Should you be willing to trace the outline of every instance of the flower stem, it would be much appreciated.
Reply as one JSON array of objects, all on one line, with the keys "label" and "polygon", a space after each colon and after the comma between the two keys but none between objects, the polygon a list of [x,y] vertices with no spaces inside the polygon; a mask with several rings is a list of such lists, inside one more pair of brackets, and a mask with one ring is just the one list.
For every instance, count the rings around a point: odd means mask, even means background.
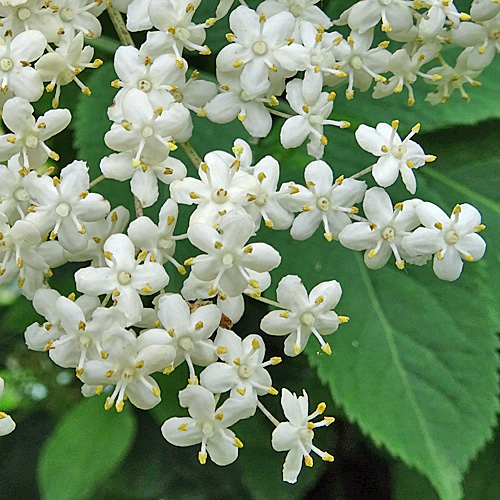
[{"label": "flower stem", "polygon": [[121,14],[116,8],[112,7],[112,0],[106,0],[106,6],[108,14],[122,45],[126,45],[135,46],[135,45],[129,32],[126,27],[125,23]]},{"label": "flower stem", "polygon": [[276,427],[278,426],[280,422],[270,413],[260,401],[261,400],[257,400],[257,405],[258,407],[262,412]]},{"label": "flower stem", "polygon": [[283,309],[282,305],[277,302],[266,298],[261,296],[257,297],[251,294],[247,293],[244,294],[254,299],[262,302],[272,306],[276,307],[280,309]]},{"label": "flower stem", "polygon": [[373,165],[372,165],[368,167],[355,174],[348,178],[354,179],[358,178],[372,171],[373,167]]},{"label": "flower stem", "polygon": [[197,169],[199,168],[201,163],[202,163],[202,159],[200,157],[189,142],[187,141],[179,144],[192,163]]},{"label": "flower stem", "polygon": [[277,110],[266,107],[266,108],[270,113],[283,118],[287,119],[293,117],[294,115],[287,114]]},{"label": "flower stem", "polygon": [[103,174],[92,181],[89,185],[89,189],[91,189],[96,185],[105,179],[105,177]]}]

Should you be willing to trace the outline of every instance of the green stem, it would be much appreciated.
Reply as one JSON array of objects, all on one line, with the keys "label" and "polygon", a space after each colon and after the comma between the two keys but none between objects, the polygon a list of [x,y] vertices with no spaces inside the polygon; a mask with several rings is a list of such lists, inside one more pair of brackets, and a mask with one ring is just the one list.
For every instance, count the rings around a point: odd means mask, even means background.
[{"label": "green stem", "polygon": [[258,407],[262,412],[276,427],[278,426],[280,422],[270,413],[260,401],[261,400],[257,400],[257,405]]}]

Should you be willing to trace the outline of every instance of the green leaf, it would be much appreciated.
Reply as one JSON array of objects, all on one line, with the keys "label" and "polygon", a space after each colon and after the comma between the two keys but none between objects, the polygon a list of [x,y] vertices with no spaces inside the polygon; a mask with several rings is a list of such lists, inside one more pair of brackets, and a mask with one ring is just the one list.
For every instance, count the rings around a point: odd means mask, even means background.
[{"label": "green leaf", "polygon": [[134,439],[136,428],[136,423],[133,413],[127,408],[120,414],[113,411],[104,411],[102,398],[94,397],[83,401],[66,414],[44,446],[39,462],[39,483],[43,500],[84,500],[92,497],[93,490],[117,467],[127,454]]},{"label": "green leaf", "polygon": [[[500,291],[498,282],[490,277],[500,275],[499,232],[493,228],[497,225],[500,209],[495,170],[500,147],[495,140],[496,122],[484,126],[422,137],[422,143],[441,159],[439,166],[427,166],[417,173],[419,198],[438,203],[448,213],[456,203],[471,202],[482,212],[485,224],[491,228],[483,234],[490,248],[480,262],[465,265],[462,277],[454,283],[442,282],[433,275],[430,263],[425,267],[409,266],[401,272],[390,263],[382,270],[372,271],[366,268],[361,255],[344,249],[337,242],[327,243],[320,237],[321,230],[308,242],[295,242],[286,234],[269,231],[267,240],[282,252],[283,263],[274,275],[299,274],[309,289],[320,281],[336,279],[343,285],[343,296],[336,312],[351,317],[351,321],[331,337],[332,357],[321,354],[313,338],[308,348],[309,359],[321,379],[329,385],[334,399],[377,445],[383,446],[428,477],[443,500],[461,499],[461,477],[470,461],[489,437],[496,420],[498,387],[497,370],[499,365],[497,332],[500,325],[497,300]],[[328,159],[340,176],[344,167],[350,170],[360,156],[359,150],[347,148],[331,148]],[[395,186],[388,189],[395,202],[412,196]],[[358,171],[367,164],[357,164]]]},{"label": "green leaf", "polygon": [[[468,500],[498,500],[500,496],[500,483],[497,479],[500,475],[500,434],[497,429],[495,439],[488,444],[471,464],[464,478],[464,498]],[[401,463],[396,463],[393,468],[393,491],[395,500],[420,500],[424,498],[428,500],[436,500],[438,499],[427,479]]]}]

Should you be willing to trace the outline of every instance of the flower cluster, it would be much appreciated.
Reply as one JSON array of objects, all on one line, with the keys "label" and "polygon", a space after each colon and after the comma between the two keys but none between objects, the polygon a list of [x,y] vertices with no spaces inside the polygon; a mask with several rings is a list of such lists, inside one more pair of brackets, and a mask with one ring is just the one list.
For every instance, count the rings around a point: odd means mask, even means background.
[{"label": "flower cluster", "polygon": [[[412,139],[421,127],[417,124],[403,140],[398,133],[398,122],[360,125],[354,134],[360,147],[377,157],[376,163],[354,176],[336,175],[322,158],[328,141],[323,129],[328,125],[347,129],[349,122],[330,119],[336,94],[323,88],[346,85],[345,97],[352,100],[355,89],[364,92],[375,82],[373,98],[381,98],[408,88],[410,105],[414,102],[412,86],[419,75],[437,87],[426,99],[432,102],[445,101],[455,88],[463,90],[493,58],[497,50],[499,6],[486,0],[475,1],[470,15],[457,12],[452,1],[423,3],[365,1],[351,6],[335,23],[312,0],[265,0],[253,11],[243,2],[229,14],[228,44],[216,55],[217,86],[189,68],[189,52],[210,55],[205,32],[231,10],[233,1],[221,0],[212,18],[197,24],[192,20],[202,0],[117,0],[108,9],[115,23],[124,23],[115,7],[126,14],[126,27],[131,31],[150,30],[139,49],[127,42],[114,53],[116,96],[107,113],[112,123],[103,140],[114,152],[100,161],[103,178],[129,182],[135,201],[134,221],[126,207],[114,207],[91,189],[101,180],[90,181],[87,164],[76,159],[54,174],[59,156],[46,142],[68,126],[72,117],[68,109],[58,109],[62,87],[75,81],[85,95],[91,92],[78,77],[84,69],[102,65],[84,41],[101,35],[98,16],[107,6],[100,0],[1,2],[0,13],[5,31],[0,44],[2,119],[8,130],[0,140],[0,210],[0,285],[17,279],[21,292],[47,321],[27,327],[24,338],[30,350],[43,351],[60,367],[74,369],[86,397],[105,394],[104,408],[122,411],[127,400],[137,408],[148,410],[161,403],[159,378],[186,364],[186,387],[179,392],[179,403],[190,415],[168,419],[161,428],[165,440],[177,446],[200,445],[198,461],[226,465],[236,460],[242,442],[229,428],[239,420],[252,417],[258,408],[270,416],[260,399],[277,393],[268,369],[282,361],[276,354],[267,359],[264,337],[254,333],[242,339],[234,327],[245,312],[245,295],[257,299],[272,285],[272,271],[282,263],[279,251],[265,241],[265,231],[289,230],[292,238],[303,242],[319,230],[327,241],[354,250],[364,250],[366,267],[379,270],[392,256],[399,270],[407,264],[423,265],[434,256],[433,268],[437,277],[451,282],[460,276],[464,261],[478,261],[485,252],[480,212],[468,203],[457,204],[449,217],[435,204],[414,198],[394,204],[385,189],[401,178],[411,195],[418,189],[414,170],[436,159]],[[333,279],[319,283],[308,293],[299,276],[289,274],[277,284],[277,302],[265,300],[276,308],[261,319],[260,329],[267,334],[284,337],[284,354],[292,358],[303,352],[312,334],[326,356],[333,352],[325,338],[350,319],[335,312],[343,288]],[[239,138],[230,152],[213,149],[201,159],[187,144],[194,131],[192,113],[219,124],[238,119],[253,138],[267,137],[273,125],[272,113],[286,118],[279,135],[283,148],[295,148],[307,140],[307,151],[314,159],[304,169],[304,184],[280,180],[280,164],[270,154],[254,163],[250,144]],[[295,483],[303,462],[312,466],[311,450],[328,462],[334,457],[313,445],[314,428],[332,424],[333,417],[311,422],[326,410],[323,402],[309,415],[307,392],[299,397],[282,388],[282,405],[287,423],[273,418],[272,448],[287,452],[282,479]],[[52,270],[69,262],[85,263],[74,274],[75,292],[66,297],[51,287]],[[464,48],[453,69],[445,63],[440,49],[451,41]],[[391,54],[387,40],[372,48],[375,27],[381,23],[382,32],[405,45]],[[35,118],[32,103],[42,96],[45,83],[54,108]],[[185,233],[175,229],[184,204],[194,206]],[[165,189],[170,197],[158,210],[158,218],[144,216],[143,208],[154,206]],[[175,153],[181,143],[193,162],[192,174]],[[13,431],[15,423],[0,411],[0,435]],[[187,239],[197,255],[179,255],[176,242]],[[168,289],[172,272],[185,276],[181,290]],[[295,115],[275,111],[282,95]],[[345,37],[331,27],[347,24],[352,31]],[[357,178],[370,170],[377,187]],[[441,66],[421,71],[423,66],[438,58]]]}]

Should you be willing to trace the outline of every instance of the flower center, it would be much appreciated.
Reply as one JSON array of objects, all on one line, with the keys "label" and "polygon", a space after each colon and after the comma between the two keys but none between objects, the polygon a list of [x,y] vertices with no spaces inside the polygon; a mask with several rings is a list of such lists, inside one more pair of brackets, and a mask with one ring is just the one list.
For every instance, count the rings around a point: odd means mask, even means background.
[{"label": "flower center", "polygon": [[393,0],[379,0],[379,2],[381,5],[388,6],[388,5],[392,3],[390,2]]},{"label": "flower center", "polygon": [[142,135],[144,138],[148,138],[152,136],[154,133],[154,131],[152,127],[150,126],[145,126],[142,130]]},{"label": "flower center", "polygon": [[184,97],[181,91],[177,90],[177,91],[171,93],[174,98],[176,102],[182,102]]},{"label": "flower center", "polygon": [[31,149],[35,149],[38,145],[39,142],[37,137],[35,135],[31,134],[26,137],[25,142],[26,146]]},{"label": "flower center", "polygon": [[447,244],[452,245],[458,242],[459,240],[459,236],[457,232],[455,231],[447,231],[444,237],[445,241]]},{"label": "flower center", "polygon": [[68,8],[65,8],[60,11],[60,16],[63,22],[70,22],[75,17],[75,13],[72,9]]},{"label": "flower center", "polygon": [[171,249],[174,245],[174,242],[165,238],[160,238],[158,241],[158,247],[165,250]]},{"label": "flower center", "polygon": [[382,238],[389,242],[391,242],[394,240],[395,236],[395,231],[393,227],[388,226],[384,228],[381,233]]},{"label": "flower center", "polygon": [[320,115],[315,114],[311,114],[309,117],[309,123],[313,126],[319,125],[323,123],[324,122],[324,118]]},{"label": "flower center", "polygon": [[259,41],[260,42],[256,42],[253,46],[253,50],[254,54],[259,55],[257,56],[262,56],[266,54],[268,50],[267,46],[265,42]]},{"label": "flower center", "polygon": [[304,428],[299,431],[299,437],[302,443],[305,444],[312,442],[312,440],[314,436],[314,432],[308,428]]},{"label": "flower center", "polygon": [[27,192],[24,188],[18,188],[14,193],[14,199],[19,202],[23,202],[28,200],[29,196]]},{"label": "flower center", "polygon": [[313,55],[310,60],[312,65],[317,66],[315,65],[320,65],[324,60],[324,59],[323,55],[319,54],[315,54],[317,55]]},{"label": "flower center", "polygon": [[11,59],[7,58],[2,58],[0,61],[0,67],[2,71],[6,72],[10,71],[13,67],[13,63]]},{"label": "flower center", "polygon": [[258,206],[262,206],[266,204],[268,200],[268,193],[261,193],[257,198],[255,201],[255,202]]},{"label": "flower center", "polygon": [[58,79],[58,83],[60,82],[61,85],[65,85],[68,84],[74,80],[75,74],[70,68],[64,68],[59,74]]},{"label": "flower center", "polygon": [[393,146],[391,152],[394,157],[400,160],[402,159],[405,154],[406,154],[407,150],[404,146],[400,144],[401,145],[395,146]]},{"label": "flower center", "polygon": [[243,90],[240,94],[240,100],[243,102],[247,102],[251,101],[251,100],[246,92],[246,91]]},{"label": "flower center", "polygon": [[203,424],[202,429],[202,433],[208,438],[212,437],[214,434],[214,426],[211,422],[207,422]]},{"label": "flower center", "polygon": [[295,16],[293,17],[299,17],[303,12],[304,8],[302,5],[296,4],[294,4],[289,7],[289,11]]},{"label": "flower center", "polygon": [[213,192],[211,197],[214,202],[220,204],[222,204],[227,202],[227,197],[228,193],[225,189],[221,188],[214,192]]},{"label": "flower center", "polygon": [[129,284],[131,282],[132,276],[129,272],[123,271],[121,271],[118,275],[118,281],[121,285],[125,286]]},{"label": "flower center", "polygon": [[194,344],[191,338],[187,336],[182,336],[178,341],[178,347],[179,347],[184,350],[189,351],[193,349],[194,348]]},{"label": "flower center", "polygon": [[152,86],[151,82],[148,80],[140,80],[138,83],[138,89],[143,91],[147,93],[148,92],[151,90]]},{"label": "flower center", "polygon": [[66,217],[70,214],[71,210],[71,206],[66,202],[62,202],[57,205],[55,212],[61,217]]},{"label": "flower center", "polygon": [[352,56],[349,62],[350,66],[355,69],[358,70],[362,68],[363,63],[362,59],[359,55],[356,55]]},{"label": "flower center", "polygon": [[235,257],[233,253],[231,252],[227,252],[223,255],[222,260],[222,262],[225,267],[229,267],[228,268],[233,266],[235,261]]},{"label": "flower center", "polygon": [[246,365],[240,365],[238,368],[238,374],[239,378],[243,379],[247,379],[252,376],[252,371],[253,371],[251,367]]},{"label": "flower center", "polygon": [[85,334],[80,334],[78,341],[78,348],[83,349],[83,348],[87,348],[91,345],[92,341],[92,339],[89,335]]},{"label": "flower center", "polygon": [[21,20],[23,21],[27,19],[31,16],[31,10],[25,7],[21,7],[17,12],[17,17]]},{"label": "flower center", "polygon": [[305,312],[301,315],[300,319],[300,323],[301,321],[302,325],[310,327],[310,326],[314,325],[315,321],[315,316],[310,312]]},{"label": "flower center", "polygon": [[331,205],[330,201],[325,197],[321,197],[316,201],[317,208],[323,211],[328,211]]}]

